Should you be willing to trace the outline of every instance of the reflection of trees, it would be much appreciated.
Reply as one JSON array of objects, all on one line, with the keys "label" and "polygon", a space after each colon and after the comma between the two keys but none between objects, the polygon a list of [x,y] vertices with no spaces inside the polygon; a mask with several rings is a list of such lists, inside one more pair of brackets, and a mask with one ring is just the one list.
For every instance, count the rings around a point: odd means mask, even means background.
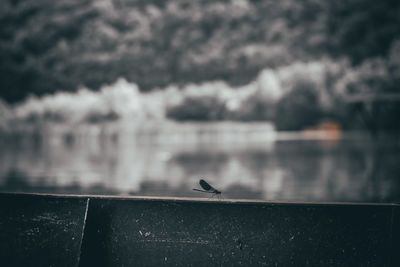
[{"label": "reflection of trees", "polygon": [[212,173],[217,175],[221,173],[222,170],[228,162],[229,156],[227,153],[213,151],[211,147],[208,151],[197,151],[177,153],[172,160],[173,161],[178,164],[184,169],[186,174],[197,175],[201,175],[205,173]]},{"label": "reflection of trees", "polygon": [[398,201],[400,193],[400,183],[398,177],[400,173],[400,168],[398,158],[399,146],[389,142],[377,141],[375,140],[370,146],[365,155],[365,159],[367,163],[367,167],[364,174],[365,185],[364,191],[366,196],[372,201],[382,202],[383,201]]},{"label": "reflection of trees", "polygon": [[[391,186],[385,186],[389,182],[383,173],[393,177],[391,181],[394,185],[395,190],[399,190],[399,187],[394,176],[399,174],[399,170],[393,172],[389,163],[393,158],[396,159],[397,155],[392,155],[392,151],[398,151],[398,146],[400,127],[398,120],[398,115],[400,112],[400,94],[396,93],[384,93],[376,90],[389,90],[394,88],[387,85],[382,85],[382,79],[377,83],[369,82],[368,86],[362,87],[368,91],[349,95],[347,101],[347,109],[357,116],[361,124],[370,133],[371,141],[364,154],[367,165],[364,176],[364,191],[371,201],[378,201],[389,200],[386,196],[391,194],[398,195]],[[390,150],[387,146],[393,146]]]},{"label": "reflection of trees", "polygon": [[[72,137],[68,137],[69,141],[65,143],[64,135],[56,136],[47,135],[38,146],[25,143],[15,144],[5,147],[3,143],[0,155],[0,175],[3,188],[28,188],[38,190],[44,189],[48,192],[100,192],[179,196],[194,196],[191,189],[201,177],[207,178],[228,197],[298,200],[375,201],[394,201],[400,199],[399,163],[400,147],[389,139],[383,139],[373,143],[368,139],[343,140],[331,147],[314,141],[289,141],[277,142],[274,146],[240,147],[233,145],[222,146],[206,144],[188,145],[161,145],[135,143],[132,135],[104,136],[90,135],[83,137],[74,132]],[[8,180],[18,175],[22,180]]]},{"label": "reflection of trees", "polygon": [[[260,199],[270,199],[277,195],[281,195],[282,188],[280,181],[282,178],[276,165],[276,158],[272,151],[263,151],[262,147],[258,150],[250,151],[238,153],[238,158],[241,163],[242,167],[248,171],[251,176],[255,178],[255,184],[253,184],[254,189],[256,194],[253,196],[259,196]],[[238,194],[242,196],[243,192]]]},{"label": "reflection of trees", "polygon": [[317,146],[319,145],[315,142],[304,141],[306,142],[299,141],[293,142],[287,141],[289,142],[279,142],[277,143],[275,152],[278,163],[282,168],[289,171],[296,176],[296,179],[300,179],[304,180],[311,181],[318,179],[318,171],[320,167],[320,158],[324,152],[322,148]]},{"label": "reflection of trees", "polygon": [[371,148],[366,151],[364,158],[367,164],[364,174],[364,188],[363,193],[369,197],[371,201],[379,201],[380,182],[379,184],[380,177],[379,177],[381,161],[378,155],[380,149],[374,143]]},{"label": "reflection of trees", "polygon": [[235,184],[233,184],[224,190],[223,195],[223,197],[233,198],[242,199],[262,199],[264,198],[263,189],[262,187],[253,187]]},{"label": "reflection of trees", "polygon": [[267,168],[269,166],[273,165],[275,161],[275,157],[273,156],[271,152],[259,150],[257,151],[252,151],[251,153],[245,152],[240,153],[238,156],[244,168],[248,169],[254,177],[260,179],[264,178],[262,174],[263,170]]},{"label": "reflection of trees", "polygon": [[21,188],[25,188],[29,187],[30,182],[29,181],[29,176],[19,170],[15,169],[10,169],[9,171],[4,174],[4,177],[1,182],[1,187],[6,188],[7,191],[17,191],[21,189]]},{"label": "reflection of trees", "polygon": [[[138,195],[161,196],[182,197],[186,197],[192,194],[191,190],[186,187],[182,186],[180,186],[176,187],[171,185],[168,180],[160,181],[148,181],[144,180],[142,181],[141,181],[139,190],[130,192],[131,195]],[[206,193],[205,197],[210,197]]]}]

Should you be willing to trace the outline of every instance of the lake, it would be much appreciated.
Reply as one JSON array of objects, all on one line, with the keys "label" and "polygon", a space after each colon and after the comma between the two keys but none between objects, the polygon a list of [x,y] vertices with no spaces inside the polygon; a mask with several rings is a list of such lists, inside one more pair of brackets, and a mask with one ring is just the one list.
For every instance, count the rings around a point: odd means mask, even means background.
[{"label": "lake", "polygon": [[175,123],[155,122],[142,124],[121,124],[65,126],[59,125],[34,127],[2,133],[0,143],[0,191],[82,194],[100,194],[187,197],[211,197],[209,195],[191,190],[200,187],[197,182],[202,178],[221,191],[223,198],[306,201],[400,202],[400,144],[388,138],[373,143],[366,134],[342,134],[333,138],[310,137],[301,133],[277,133],[269,123]]}]

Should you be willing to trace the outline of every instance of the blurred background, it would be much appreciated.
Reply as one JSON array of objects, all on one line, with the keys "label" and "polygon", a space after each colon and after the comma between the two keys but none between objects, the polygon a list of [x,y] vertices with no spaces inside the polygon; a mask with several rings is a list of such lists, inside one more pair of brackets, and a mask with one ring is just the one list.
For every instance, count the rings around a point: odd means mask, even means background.
[{"label": "blurred background", "polygon": [[204,197],[211,196],[190,190],[199,187],[198,182],[201,177],[223,192],[222,198],[318,201],[400,202],[400,194],[400,0],[353,0],[343,1],[325,0],[215,0],[211,1],[157,0],[3,0],[0,11],[0,191],[93,194]]}]

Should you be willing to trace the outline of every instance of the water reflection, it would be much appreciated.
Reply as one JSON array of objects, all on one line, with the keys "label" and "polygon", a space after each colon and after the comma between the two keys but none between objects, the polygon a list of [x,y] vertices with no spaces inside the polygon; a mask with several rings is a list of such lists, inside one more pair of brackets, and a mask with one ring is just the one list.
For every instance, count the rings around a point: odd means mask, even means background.
[{"label": "water reflection", "polygon": [[249,142],[233,142],[233,137],[226,142],[212,137],[212,133],[206,131],[199,134],[195,131],[185,130],[183,137],[171,130],[165,137],[156,131],[116,131],[94,127],[69,131],[64,130],[7,136],[3,135],[0,152],[0,186],[2,191],[19,191],[85,194],[106,194],[210,197],[190,190],[198,184],[199,178],[204,177],[217,188],[221,190],[224,198],[238,198],[280,200],[325,201],[400,201],[400,183],[398,177],[400,173],[400,146],[390,142],[372,143],[369,139],[359,138],[344,139],[335,143],[323,143],[319,141],[301,140],[272,141],[268,139]]}]

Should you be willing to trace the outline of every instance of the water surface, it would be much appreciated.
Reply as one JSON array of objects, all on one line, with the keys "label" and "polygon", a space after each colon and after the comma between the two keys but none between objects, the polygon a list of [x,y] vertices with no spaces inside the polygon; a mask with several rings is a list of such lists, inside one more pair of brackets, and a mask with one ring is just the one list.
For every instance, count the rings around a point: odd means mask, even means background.
[{"label": "water surface", "polygon": [[223,192],[222,197],[227,198],[278,200],[321,201],[390,202],[400,200],[400,146],[392,141],[373,142],[368,138],[344,138],[332,141],[278,138],[280,134],[272,133],[268,126],[258,125],[249,126],[224,124],[212,126],[190,124],[179,128],[158,127],[138,128],[127,130],[94,127],[31,132],[3,135],[0,144],[0,190],[5,191],[92,194],[205,197],[210,196],[190,190],[198,185],[198,181],[201,177]]}]

